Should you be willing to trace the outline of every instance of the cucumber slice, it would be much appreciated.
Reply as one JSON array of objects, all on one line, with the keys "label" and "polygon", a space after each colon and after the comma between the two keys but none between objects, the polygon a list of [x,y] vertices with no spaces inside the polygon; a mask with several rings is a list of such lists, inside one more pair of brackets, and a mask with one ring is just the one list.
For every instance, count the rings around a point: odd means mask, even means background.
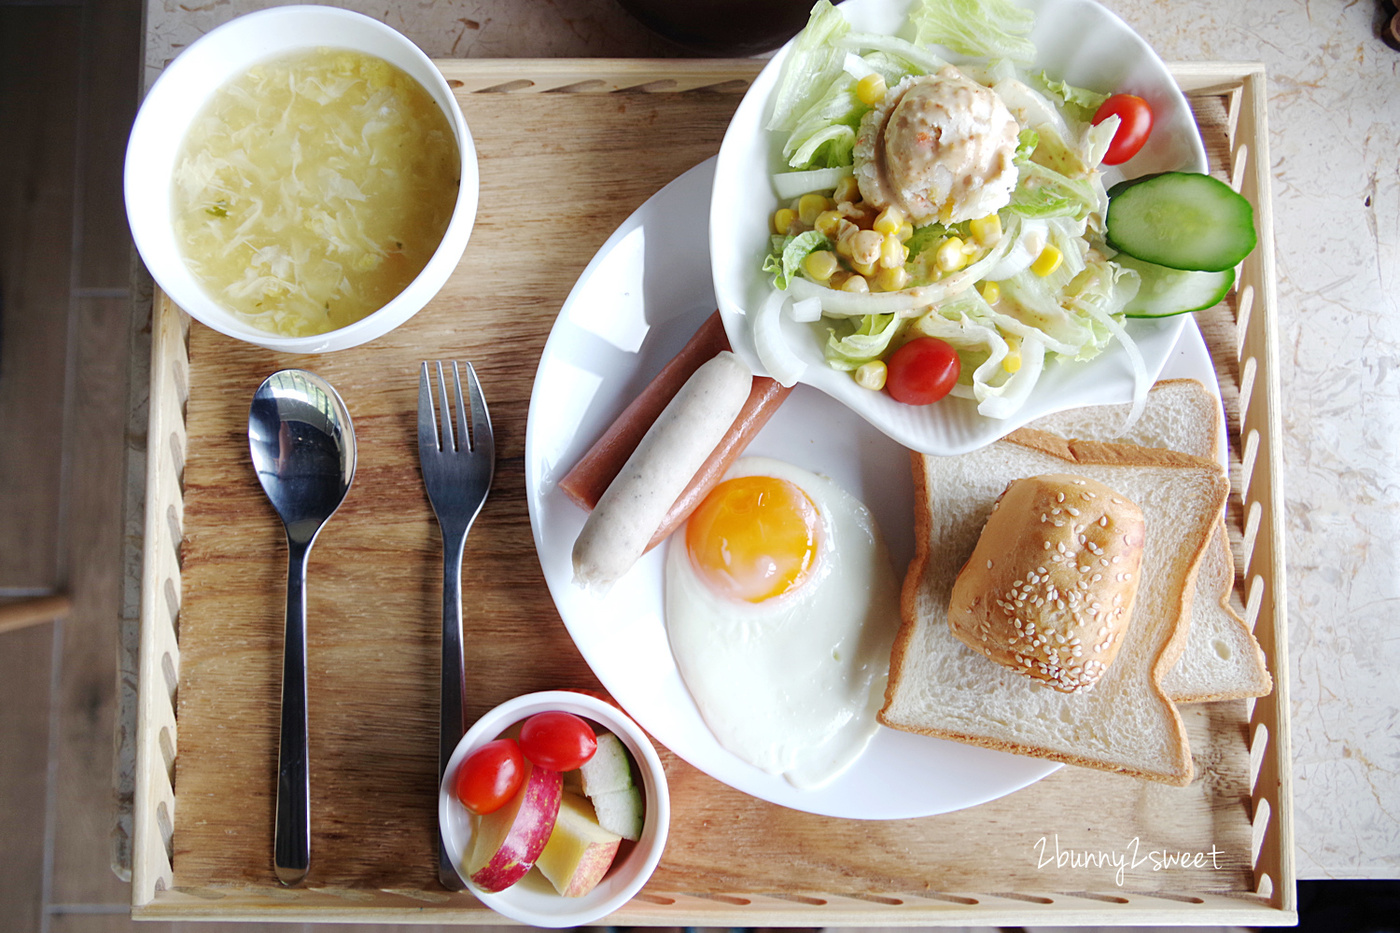
[{"label": "cucumber slice", "polygon": [[1231,268],[1221,271],[1199,271],[1174,269],[1136,259],[1121,252],[1112,260],[1124,267],[1138,272],[1141,279],[1141,286],[1136,296],[1125,306],[1124,313],[1129,318],[1149,318],[1164,317],[1209,308],[1221,301],[1235,282],[1235,270]]},{"label": "cucumber slice", "polygon": [[1227,185],[1211,176],[1195,173],[1167,172],[1115,187],[1116,195],[1111,197],[1106,220],[1107,241],[1114,248],[1142,260],[1175,269],[1218,272],[1235,267],[1253,249],[1257,241],[1251,204]]}]

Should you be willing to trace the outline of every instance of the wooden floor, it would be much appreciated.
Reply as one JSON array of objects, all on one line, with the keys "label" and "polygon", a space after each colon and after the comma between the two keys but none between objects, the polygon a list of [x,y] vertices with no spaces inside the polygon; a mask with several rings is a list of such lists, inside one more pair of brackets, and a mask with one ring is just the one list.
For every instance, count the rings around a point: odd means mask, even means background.
[{"label": "wooden floor", "polygon": [[126,928],[127,887],[112,870],[113,729],[117,710],[118,623],[123,585],[122,551],[129,349],[132,334],[131,253],[121,200],[121,156],[137,99],[141,10],[139,0],[100,0],[46,3],[0,1],[0,249],[0,543],[0,596],[8,600],[66,592],[72,605],[64,617],[0,633],[0,926],[8,930],[96,931]]}]

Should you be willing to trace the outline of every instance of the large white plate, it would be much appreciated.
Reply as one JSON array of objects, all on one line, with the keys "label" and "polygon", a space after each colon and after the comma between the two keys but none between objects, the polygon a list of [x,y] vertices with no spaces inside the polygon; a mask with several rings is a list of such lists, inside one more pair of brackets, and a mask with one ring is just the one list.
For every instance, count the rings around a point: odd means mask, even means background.
[{"label": "large white plate", "polygon": [[[1129,162],[1104,170],[1105,183],[1165,170],[1205,171],[1207,159],[1189,106],[1160,58],[1124,22],[1091,0],[1017,0],[1037,13],[1031,38],[1039,52],[1034,68],[1091,90],[1132,92],[1147,99],[1154,111],[1154,128],[1146,147]],[[907,406],[856,385],[848,375],[823,364],[824,328],[785,319],[782,325],[789,344],[808,364],[802,381],[836,398],[903,445],[928,453],[951,454],[976,449],[1041,415],[1073,407],[1130,400],[1134,382],[1127,355],[1118,342],[1088,365],[1048,366],[1031,398],[1015,417],[998,421],[978,415],[973,401],[949,398],[933,406]],[[762,129],[771,111],[771,96],[791,42],[775,55],[750,87],[735,114],[719,152],[711,213],[711,244],[716,298],[734,349],[761,373],[744,312],[757,310],[772,290],[771,276],[760,269],[769,248],[769,219],[777,204],[770,176],[783,168],[782,135]],[[1142,352],[1150,375],[1155,378],[1178,339],[1186,318],[1130,321],[1127,329]],[[839,8],[856,30],[897,34],[912,0],[846,0]]]},{"label": "large white plate", "polygon": [[[557,489],[557,482],[715,308],[707,258],[706,212],[713,173],[712,159],[681,176],[649,200],[611,236],[580,277],[558,317],[542,355],[532,393],[526,436],[527,497],[536,547],[547,584],[571,637],[604,686],[653,737],[698,769],[743,792],[794,809],[847,818],[882,819],[917,817],[973,806],[1022,788],[1058,768],[1055,764],[881,728],[861,759],[826,787],[804,791],[746,764],[720,746],[703,722],[671,656],[663,615],[663,546],[654,549],[602,598],[572,584],[571,549],[586,515]],[[826,475],[867,504],[881,526],[900,577],[913,554],[912,483],[908,452],[848,409],[808,386],[798,386],[747,451],[775,457]],[[1193,376],[1214,387],[1213,368],[1193,322],[1166,364],[1165,376]]]}]

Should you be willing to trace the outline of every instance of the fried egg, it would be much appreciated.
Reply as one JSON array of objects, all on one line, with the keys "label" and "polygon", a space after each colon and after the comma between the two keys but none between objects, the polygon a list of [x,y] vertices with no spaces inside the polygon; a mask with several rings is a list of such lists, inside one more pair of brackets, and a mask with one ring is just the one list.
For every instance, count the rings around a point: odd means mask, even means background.
[{"label": "fried egg", "polygon": [[831,481],[780,460],[747,457],[736,462],[667,545],[665,609],[670,646],[684,681],[705,722],[722,746],[743,760],[798,787],[816,787],[834,778],[860,755],[877,729],[875,714],[882,704],[892,643],[899,619],[898,586],[883,539],[868,508]]}]

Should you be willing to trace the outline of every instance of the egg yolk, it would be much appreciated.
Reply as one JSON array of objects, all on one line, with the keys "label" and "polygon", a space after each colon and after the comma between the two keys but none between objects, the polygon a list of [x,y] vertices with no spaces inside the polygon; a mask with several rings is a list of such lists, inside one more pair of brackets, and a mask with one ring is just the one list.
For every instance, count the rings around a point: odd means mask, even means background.
[{"label": "egg yolk", "polygon": [[800,586],[815,565],[820,521],[817,507],[801,488],[789,481],[767,476],[744,476],[718,483],[689,518],[686,530],[686,545],[693,568],[714,593],[756,604]]}]

